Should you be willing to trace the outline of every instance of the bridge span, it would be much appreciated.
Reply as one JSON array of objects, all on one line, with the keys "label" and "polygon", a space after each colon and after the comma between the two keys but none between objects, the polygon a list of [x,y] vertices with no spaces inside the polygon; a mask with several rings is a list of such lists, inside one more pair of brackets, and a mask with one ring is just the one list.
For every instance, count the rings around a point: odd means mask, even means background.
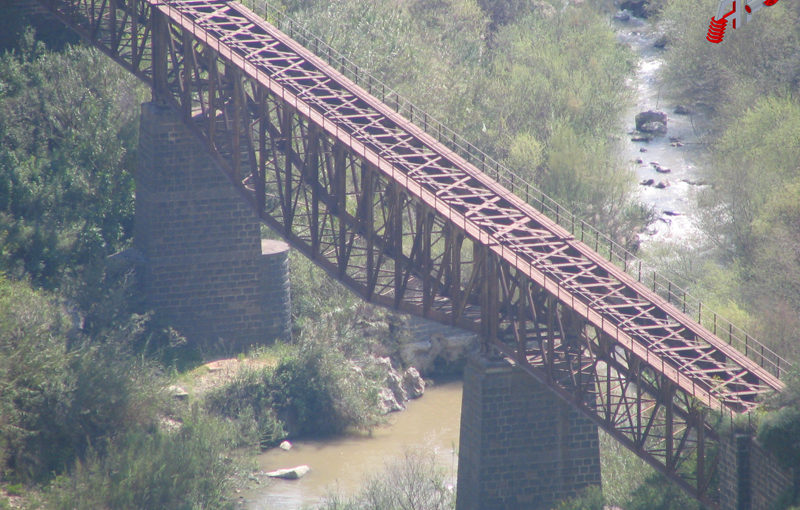
[{"label": "bridge span", "polygon": [[505,174],[485,155],[453,138],[425,113],[387,93],[384,85],[354,68],[319,41],[303,34],[305,47],[240,3],[223,0],[38,0],[68,26],[151,87],[154,102],[172,108],[205,147],[258,217],[313,261],[367,301],[480,333],[486,356],[495,356],[525,375],[514,384],[541,384],[709,507],[719,505],[719,490],[714,487],[720,454],[720,439],[714,423],[754,409],[762,397],[783,387],[779,377],[788,364],[769,350],[693,302],[687,302],[685,293],[644,270],[640,262],[522,182]]}]

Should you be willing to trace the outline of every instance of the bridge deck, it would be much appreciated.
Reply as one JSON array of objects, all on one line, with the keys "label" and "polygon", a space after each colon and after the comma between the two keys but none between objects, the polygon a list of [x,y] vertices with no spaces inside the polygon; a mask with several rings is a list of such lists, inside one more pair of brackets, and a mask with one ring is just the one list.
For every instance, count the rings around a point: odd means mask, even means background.
[{"label": "bridge deck", "polygon": [[[713,415],[706,415],[704,407],[736,413],[752,410],[764,395],[784,386],[779,379],[747,356],[748,336],[744,335],[744,355],[656,293],[655,273],[652,290],[611,262],[408,119],[400,115],[297,42],[238,3],[219,0],[39,0],[69,26],[152,87],[155,100],[174,105],[264,221],[281,232],[297,248],[365,299],[481,332],[485,342],[583,412],[624,445],[706,504],[715,505],[712,485],[719,456]],[[768,350],[766,363],[779,374],[783,361]],[[758,345],[761,362],[765,364],[765,347]],[[729,341],[735,340],[730,323],[726,323]]]},{"label": "bridge deck", "polygon": [[650,365],[657,368],[682,389],[713,408],[724,406],[738,412],[753,408],[759,395],[783,387],[779,380],[581,242],[571,234],[406,119],[396,113],[305,48],[240,5],[221,0],[175,0],[168,3],[152,0],[152,4],[177,24],[194,34],[250,76],[279,96],[436,211],[508,262]]}]

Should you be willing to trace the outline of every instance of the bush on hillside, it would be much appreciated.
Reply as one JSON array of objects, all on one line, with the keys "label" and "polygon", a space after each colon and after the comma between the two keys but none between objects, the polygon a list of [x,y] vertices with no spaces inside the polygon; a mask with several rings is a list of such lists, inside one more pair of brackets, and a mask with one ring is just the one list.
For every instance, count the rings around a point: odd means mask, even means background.
[{"label": "bush on hillside", "polygon": [[143,396],[138,370],[127,356],[113,345],[85,345],[72,327],[70,316],[47,295],[35,292],[23,283],[11,282],[0,278],[0,470],[9,477],[26,481],[42,479],[65,470],[92,445],[102,444],[104,440],[134,424],[151,420],[150,405]]},{"label": "bush on hillside", "polygon": [[138,138],[138,105],[144,98],[144,89],[136,79],[97,50],[73,45],[60,52],[48,52],[29,29],[21,40],[19,51],[0,54],[0,269],[17,277],[29,277],[35,285],[54,289],[81,275],[84,269],[125,246],[133,233],[133,170],[136,164],[135,152]]},{"label": "bush on hillside", "polygon": [[262,446],[271,446],[287,436],[323,436],[340,433],[350,428],[369,429],[380,422],[377,404],[377,371],[374,375],[371,370],[358,368],[337,349],[336,330],[314,330],[322,336],[310,338],[308,332],[294,345],[281,346],[276,367],[269,367],[244,372],[229,384],[211,391],[206,397],[206,407],[212,413],[238,421],[241,441],[251,443],[258,441]]},{"label": "bush on hillside", "polygon": [[119,510],[210,510],[235,508],[229,498],[235,465],[226,453],[230,446],[228,429],[220,422],[196,416],[190,419],[176,432],[133,430],[111,444],[104,456],[94,452],[76,466],[71,476],[59,477],[52,486],[47,497],[49,509],[64,510],[111,508]]}]

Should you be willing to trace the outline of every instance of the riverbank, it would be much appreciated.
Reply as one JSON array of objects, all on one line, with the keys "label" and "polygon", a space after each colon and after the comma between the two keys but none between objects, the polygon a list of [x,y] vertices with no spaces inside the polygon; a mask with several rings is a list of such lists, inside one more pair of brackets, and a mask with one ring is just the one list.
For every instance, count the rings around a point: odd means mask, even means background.
[{"label": "riverbank", "polygon": [[369,433],[354,433],[323,441],[301,440],[295,442],[288,452],[276,447],[257,456],[258,471],[265,472],[280,468],[306,464],[312,470],[300,480],[272,480],[258,477],[259,482],[239,496],[242,506],[250,510],[293,510],[319,503],[324,496],[334,492],[351,496],[371,477],[382,471],[388,462],[401,457],[408,452],[418,451],[435,456],[437,465],[447,471],[447,476],[455,486],[460,419],[462,383],[459,379],[432,384],[422,398],[409,402],[405,411],[389,415],[389,422]]}]

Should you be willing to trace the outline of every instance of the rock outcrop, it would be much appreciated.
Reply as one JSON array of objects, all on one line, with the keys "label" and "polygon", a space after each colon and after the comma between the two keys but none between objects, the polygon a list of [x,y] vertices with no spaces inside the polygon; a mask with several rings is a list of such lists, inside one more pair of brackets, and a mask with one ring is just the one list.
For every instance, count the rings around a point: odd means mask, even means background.
[{"label": "rock outcrop", "polygon": [[403,326],[404,334],[399,340],[398,353],[404,365],[414,367],[422,374],[428,376],[435,373],[450,372],[460,372],[466,362],[468,355],[478,349],[479,341],[475,334],[416,317],[408,317]]},{"label": "rock outcrop", "polygon": [[411,399],[419,398],[424,394],[425,388],[425,382],[415,367],[409,367],[401,374],[393,367],[390,358],[377,358],[377,364],[386,371],[386,375],[383,386],[379,392],[379,400],[378,404],[382,413],[387,414],[391,412],[400,411],[405,409],[405,402]]}]

